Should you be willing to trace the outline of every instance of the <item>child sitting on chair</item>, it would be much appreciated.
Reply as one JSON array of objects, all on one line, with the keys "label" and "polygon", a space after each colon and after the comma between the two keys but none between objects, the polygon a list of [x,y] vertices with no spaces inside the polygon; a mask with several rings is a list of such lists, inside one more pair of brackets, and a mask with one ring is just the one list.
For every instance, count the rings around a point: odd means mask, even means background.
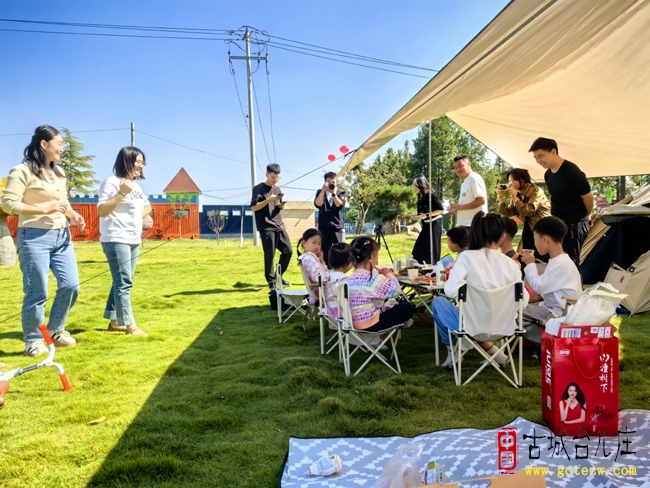
[{"label": "child sitting on chair", "polygon": [[[469,242],[469,249],[459,254],[455,265],[451,272],[444,288],[445,294],[451,297],[456,297],[460,288],[466,284],[485,290],[503,287],[517,281],[521,281],[521,272],[516,263],[498,250],[504,238],[505,226],[500,215],[492,213],[488,214],[479,211],[472,220]],[[447,346],[448,356],[442,367],[452,367],[451,347],[448,331],[458,330],[459,312],[457,307],[453,305],[445,297],[436,297],[432,304],[433,316],[443,343]],[[480,344],[492,356],[499,349],[490,342]],[[503,352],[499,352],[494,359],[501,365],[505,365],[507,357]],[[524,307],[528,302],[528,293],[524,291]]]},{"label": "child sitting on chair", "polygon": [[391,269],[377,269],[379,247],[376,241],[368,237],[358,237],[351,242],[350,249],[355,270],[348,279],[349,291],[349,300],[354,328],[371,332],[378,332],[409,321],[415,313],[415,307],[410,302],[400,302],[388,310],[382,311],[385,300],[399,296],[400,286]]},{"label": "child sitting on chair", "polygon": [[324,286],[326,306],[328,315],[332,317],[338,317],[338,304],[336,287],[339,282],[348,280],[348,273],[353,267],[351,254],[349,245],[345,243],[337,243],[332,246],[329,251],[328,261],[331,268],[329,275],[329,279]]},{"label": "child sitting on chair", "polygon": [[566,301],[562,296],[577,297],[582,293],[581,277],[575,264],[563,250],[562,243],[567,231],[567,225],[555,215],[540,219],[535,225],[533,231],[535,246],[540,255],[549,254],[550,258],[543,274],[539,275],[535,262],[535,257],[530,254],[522,253],[522,260],[525,265],[524,271],[529,284],[534,293],[542,296],[543,301],[537,305],[529,305],[524,309],[523,318],[523,325],[527,331],[524,337],[532,342],[541,343],[541,330],[540,322],[544,323],[549,319],[562,316]]},{"label": "child sitting on chair", "polygon": [[[322,251],[321,252],[322,234],[316,229],[312,228],[306,230],[298,242],[298,258],[308,277],[310,282],[305,284],[306,286],[313,285],[318,285],[318,276],[322,276],[323,282],[329,281],[330,273],[325,264]],[[303,248],[304,254],[299,253],[301,244]]]},{"label": "child sitting on chair", "polygon": [[456,227],[448,230],[446,234],[448,247],[451,252],[457,253],[461,253],[468,249],[469,235],[469,229],[464,226]]}]

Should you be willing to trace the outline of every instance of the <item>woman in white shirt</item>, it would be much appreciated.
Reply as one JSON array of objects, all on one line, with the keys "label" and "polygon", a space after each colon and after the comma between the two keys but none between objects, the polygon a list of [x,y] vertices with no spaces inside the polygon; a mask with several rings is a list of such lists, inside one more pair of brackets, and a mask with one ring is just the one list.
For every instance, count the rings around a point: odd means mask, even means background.
[{"label": "woman in white shirt", "polygon": [[132,312],[130,296],[141,240],[143,218],[151,212],[151,205],[136,180],[144,179],[145,155],[137,147],[124,147],[119,152],[113,169],[114,175],[105,180],[101,183],[98,204],[98,213],[100,217],[100,241],[108,261],[112,276],[112,285],[107,301],[104,317],[110,320],[108,331],[123,331],[130,335],[146,337],[148,335],[136,326]]},{"label": "woman in white shirt", "polygon": [[[449,279],[445,284],[444,291],[447,296],[456,297],[460,288],[466,283],[474,287],[485,289],[493,289],[502,287],[521,280],[521,270],[515,262],[500,252],[499,248],[504,238],[505,227],[501,216],[497,214],[485,214],[480,211],[473,218],[470,231],[469,249],[458,255],[454,268],[450,272]],[[459,319],[458,309],[443,297],[436,297],[432,304],[433,315],[442,341],[448,348],[448,358],[442,366],[451,368],[451,346],[449,342],[448,330],[457,330]],[[486,342],[481,345],[489,353],[493,355],[496,351],[496,347],[492,343]],[[494,359],[503,366],[507,358],[501,351]],[[527,304],[529,298],[528,293],[524,290],[524,308]]]}]

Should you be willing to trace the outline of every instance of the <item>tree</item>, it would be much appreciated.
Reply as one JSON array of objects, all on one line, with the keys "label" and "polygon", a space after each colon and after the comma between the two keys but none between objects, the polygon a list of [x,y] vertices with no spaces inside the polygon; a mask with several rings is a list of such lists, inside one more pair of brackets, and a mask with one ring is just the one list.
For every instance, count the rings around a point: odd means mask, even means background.
[{"label": "tree", "polygon": [[400,232],[400,221],[415,213],[415,208],[416,195],[411,186],[401,185],[382,185],[375,190],[375,197],[376,203],[370,211],[371,218],[381,219],[388,225],[386,226],[387,234]]},{"label": "tree", "polygon": [[408,180],[411,157],[407,140],[403,150],[396,151],[388,147],[384,156],[378,155],[369,167],[364,163],[356,167],[345,175],[340,182],[340,186],[344,190],[351,204],[356,205],[359,213],[357,232],[362,233],[368,213],[377,200],[376,190],[381,186],[388,185],[405,185]]},{"label": "tree", "polygon": [[192,201],[191,195],[178,193],[173,194],[168,194],[167,199],[171,206],[171,212],[178,222],[178,229],[179,239],[182,239],[182,219],[188,217],[189,217],[190,208]]},{"label": "tree", "polygon": [[226,224],[228,219],[228,215],[222,215],[220,210],[210,210],[207,214],[207,223],[209,228],[216,234],[218,246],[220,242],[220,233],[224,228]]},{"label": "tree", "polygon": [[85,146],[74,136],[70,132],[67,128],[62,128],[61,132],[63,136],[64,145],[64,149],[59,163],[65,172],[67,179],[66,184],[69,197],[73,197],[76,194],[88,194],[94,191],[99,181],[95,179],[95,172],[90,162],[96,157],[93,155],[82,155]]}]

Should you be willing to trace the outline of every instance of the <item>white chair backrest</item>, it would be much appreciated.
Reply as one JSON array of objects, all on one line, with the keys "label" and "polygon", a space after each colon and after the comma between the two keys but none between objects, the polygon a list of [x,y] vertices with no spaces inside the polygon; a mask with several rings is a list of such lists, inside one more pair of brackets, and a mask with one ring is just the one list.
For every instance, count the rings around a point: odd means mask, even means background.
[{"label": "white chair backrest", "polygon": [[316,293],[316,284],[312,283],[309,278],[306,270],[302,264],[302,257],[298,257],[298,262],[301,273],[302,278],[309,295],[309,297],[314,303],[318,303],[319,299]]},{"label": "white chair backrest", "polygon": [[487,290],[467,285],[467,292],[466,301],[463,305],[464,329],[471,337],[479,334],[512,335],[518,326],[516,321],[520,303],[515,300],[516,286],[519,282],[523,289],[523,283],[519,281],[500,288]]},{"label": "white chair backrest", "polygon": [[347,281],[338,282],[336,287],[337,293],[337,298],[339,310],[339,316],[341,319],[341,328],[344,330],[352,330],[354,329],[352,321],[352,317],[349,302],[349,287]]}]

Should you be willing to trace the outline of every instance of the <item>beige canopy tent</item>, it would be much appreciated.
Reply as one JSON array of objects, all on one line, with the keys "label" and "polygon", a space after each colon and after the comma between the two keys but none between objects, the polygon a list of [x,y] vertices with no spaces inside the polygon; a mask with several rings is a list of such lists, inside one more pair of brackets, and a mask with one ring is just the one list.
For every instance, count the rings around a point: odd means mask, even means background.
[{"label": "beige canopy tent", "polygon": [[558,140],[561,156],[578,164],[588,177],[645,174],[650,173],[650,0],[514,0],[396,114],[358,148],[340,174],[349,171],[398,135],[426,121],[446,115],[514,167],[527,168],[535,179],[541,179],[543,173],[527,150],[539,135]]},{"label": "beige canopy tent", "polygon": [[650,186],[646,186],[635,195],[626,198],[620,202],[597,213],[581,251],[581,267],[586,284],[604,280],[610,264],[614,262],[627,270],[628,281],[624,291],[629,296],[621,302],[631,313],[638,313],[650,310]]}]

